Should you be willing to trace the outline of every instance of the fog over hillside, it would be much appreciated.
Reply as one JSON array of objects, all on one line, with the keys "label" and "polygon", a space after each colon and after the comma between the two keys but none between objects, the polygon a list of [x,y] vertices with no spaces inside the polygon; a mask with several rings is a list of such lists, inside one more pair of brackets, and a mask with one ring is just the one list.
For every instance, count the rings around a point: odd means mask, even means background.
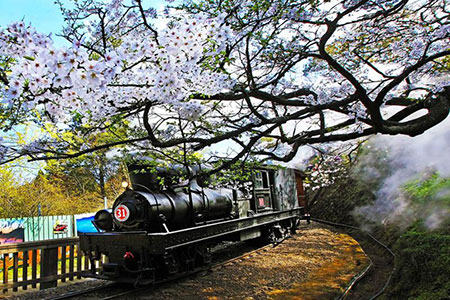
[{"label": "fog over hillside", "polygon": [[[368,188],[371,188],[371,183],[381,179],[381,183],[375,191],[376,201],[373,205],[359,207],[353,213],[374,222],[388,223],[395,222],[401,226],[407,226],[419,218],[424,218],[427,226],[431,229],[439,227],[450,214],[450,209],[447,202],[434,200],[440,200],[445,197],[450,197],[450,190],[441,190],[433,200],[418,206],[412,204],[408,196],[403,189],[404,185],[412,180],[423,180],[428,178],[436,172],[442,177],[450,177],[450,118],[421,135],[416,137],[400,136],[377,136],[371,139],[370,151],[361,158],[352,175],[361,178],[368,183]],[[386,176],[386,170],[388,175],[385,179],[379,177]]]}]

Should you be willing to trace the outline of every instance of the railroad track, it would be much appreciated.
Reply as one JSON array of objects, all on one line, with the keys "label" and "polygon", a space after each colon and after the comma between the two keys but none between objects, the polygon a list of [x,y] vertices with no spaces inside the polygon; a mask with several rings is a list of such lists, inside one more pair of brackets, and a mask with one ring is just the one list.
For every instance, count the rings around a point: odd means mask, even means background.
[{"label": "railroad track", "polygon": [[50,300],[54,300],[67,299],[73,298],[91,293],[97,292],[116,287],[119,284],[115,283],[109,283],[104,285],[75,291],[68,292],[61,295],[48,297],[44,299]]},{"label": "railroad track", "polygon": [[[155,282],[151,285],[138,287],[131,289],[129,285],[125,286],[114,282],[100,286],[91,288],[69,292],[61,295],[44,298],[47,300],[52,300],[75,299],[78,297],[89,296],[95,296],[96,299],[105,300],[114,299],[127,296],[145,291],[150,291],[160,285],[168,283],[197,274],[204,272],[212,271],[231,266],[246,259],[254,257],[270,250],[269,249],[277,246],[279,244],[268,244],[251,251],[230,259],[225,260],[209,266],[175,276],[168,279],[162,280]],[[100,295],[106,291],[111,292],[111,289],[117,289],[117,291],[113,291],[113,293],[104,297]]]},{"label": "railroad track", "polygon": [[[395,255],[392,250],[376,238],[371,234],[363,231],[359,228],[354,226],[319,219],[311,218],[312,221],[345,229],[344,231],[352,236],[359,243],[370,260],[370,263],[368,267],[360,273],[356,275],[346,288],[339,300],[346,299],[350,300],[355,299],[365,299],[374,300],[384,293],[391,281],[392,276],[395,271]],[[367,283],[365,287],[361,288],[362,284],[365,280]],[[384,279],[384,281],[380,281],[380,277]],[[389,255],[389,259],[385,257]]]},{"label": "railroad track", "polygon": [[[386,254],[382,255],[379,253],[375,256],[374,244],[388,252],[393,256],[392,251],[371,235],[363,232],[358,228],[344,224],[335,223],[317,219],[311,219],[316,222],[346,229],[347,233],[351,230],[350,234],[361,244],[364,250],[371,261],[369,266],[359,274],[357,274],[349,284],[345,291],[339,299],[375,299],[382,294],[388,285],[391,277],[394,270],[379,268],[384,264],[386,267]],[[144,291],[148,293],[162,285],[196,274],[209,271],[217,271],[234,265],[240,262],[268,252],[275,245],[269,244],[250,251],[246,250],[245,253],[229,258],[223,256],[230,251],[226,247],[221,255],[214,260],[223,260],[206,268],[198,270],[165,280],[156,282],[152,285],[129,289],[114,283],[100,287],[67,293],[63,295],[46,299],[50,300],[63,299],[73,299],[84,296],[93,299],[113,299],[120,298],[125,299],[134,295],[138,296],[138,294]],[[372,286],[372,278],[375,277],[385,276],[386,280],[383,286],[379,287],[374,287],[369,291],[360,291],[361,283],[365,280],[369,281]],[[242,244],[236,248],[242,247]]]}]

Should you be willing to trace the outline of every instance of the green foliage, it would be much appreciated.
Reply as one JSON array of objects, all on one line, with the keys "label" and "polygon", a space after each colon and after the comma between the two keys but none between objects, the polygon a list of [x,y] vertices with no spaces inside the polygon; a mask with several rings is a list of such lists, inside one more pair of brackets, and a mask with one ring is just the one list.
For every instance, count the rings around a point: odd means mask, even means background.
[{"label": "green foliage", "polygon": [[18,197],[19,193],[16,189],[18,184],[18,180],[14,177],[11,169],[5,166],[0,167],[0,183],[2,187],[0,190],[0,216],[9,217],[11,211],[20,211],[19,209],[22,205],[22,200],[15,202]]},{"label": "green foliage", "polygon": [[413,232],[424,232],[432,230],[434,232],[450,233],[450,228],[445,230],[446,225],[450,225],[450,217],[448,214],[450,211],[450,178],[441,178],[438,173],[432,173],[430,174],[426,174],[419,179],[408,182],[404,187],[404,189],[410,203],[410,207],[414,210],[419,217],[410,229]]},{"label": "green foliage", "polygon": [[36,216],[40,213],[43,215],[50,215],[69,214],[87,212],[94,207],[91,201],[85,201],[88,199],[78,199],[71,196],[69,191],[65,189],[65,186],[51,178],[47,178],[43,173],[39,174],[32,182],[21,183],[15,178],[7,167],[0,167],[0,183],[4,187],[0,192],[0,218]]},{"label": "green foliage", "polygon": [[450,299],[450,235],[412,232],[407,232],[401,236],[395,244],[393,249],[396,254],[396,264],[397,268],[393,278],[394,284],[390,292],[390,299],[414,299],[418,300],[439,299]]},{"label": "green foliage", "polygon": [[446,204],[450,206],[450,193],[439,195],[443,190],[450,189],[450,178],[441,178],[438,173],[433,173],[430,177],[423,180],[421,179],[416,180],[406,183],[405,188],[406,192],[412,196],[411,199],[416,203],[421,203],[421,204],[437,200]]},{"label": "green foliage", "polygon": [[0,191],[0,218],[36,216],[40,213],[44,215],[59,215],[92,212],[96,211],[103,207],[103,197],[107,197],[110,203],[123,191],[121,183],[126,177],[124,168],[112,165],[98,154],[96,156],[80,157],[69,160],[50,161],[45,168],[45,172],[40,172],[36,178],[30,182],[23,182],[8,166],[0,166],[0,183],[2,187]]},{"label": "green foliage", "polygon": [[450,57],[447,56],[440,59],[439,60],[440,63],[435,66],[436,71],[443,72],[449,72],[450,70]]},{"label": "green foliage", "polygon": [[249,162],[239,162],[234,164],[229,168],[218,173],[212,182],[213,186],[214,185],[225,187],[243,187],[246,183],[251,181],[255,170],[259,167],[261,167],[261,163],[257,162]]}]

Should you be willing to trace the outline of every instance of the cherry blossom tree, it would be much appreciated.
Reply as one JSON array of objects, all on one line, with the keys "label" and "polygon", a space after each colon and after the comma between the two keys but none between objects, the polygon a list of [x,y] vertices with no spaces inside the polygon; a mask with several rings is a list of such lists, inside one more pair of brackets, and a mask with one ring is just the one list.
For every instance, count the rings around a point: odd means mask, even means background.
[{"label": "cherry blossom tree", "polygon": [[373,134],[404,135],[415,136],[443,121],[448,116],[450,105],[450,34],[449,3],[444,0],[419,1],[397,0],[332,0],[328,1],[266,0],[205,0],[185,1],[181,6],[158,12],[151,6],[151,1],[136,0],[128,1],[117,0],[107,1],[86,0],[74,2],[71,10],[58,1],[67,23],[60,34],[73,46],[57,48],[49,36],[42,35],[30,26],[19,21],[0,31],[1,80],[0,126],[5,131],[23,123],[41,126],[51,123],[62,132],[71,131],[80,134],[107,131],[112,134],[126,123],[127,135],[119,134],[116,140],[93,147],[60,138],[45,136],[22,146],[4,137],[0,147],[0,162],[4,163],[22,157],[32,160],[67,158],[122,145],[134,149],[157,151],[179,147],[185,153],[214,148],[224,143],[232,146],[233,152],[210,154],[211,158],[221,162],[219,170],[250,156],[284,162],[292,160],[301,146],[355,139]]}]

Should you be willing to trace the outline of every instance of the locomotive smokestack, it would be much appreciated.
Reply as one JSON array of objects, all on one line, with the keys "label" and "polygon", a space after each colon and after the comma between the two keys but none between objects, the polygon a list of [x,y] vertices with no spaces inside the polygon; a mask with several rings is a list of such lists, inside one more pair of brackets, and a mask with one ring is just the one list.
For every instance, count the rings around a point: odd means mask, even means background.
[{"label": "locomotive smokestack", "polygon": [[[134,190],[139,191],[147,192],[156,191],[162,190],[171,186],[179,184],[178,179],[183,175],[188,175],[192,174],[192,170],[190,167],[187,171],[185,166],[177,164],[178,165],[172,165],[169,167],[161,167],[151,166],[147,164],[142,164],[137,163],[128,165],[128,170],[132,186]],[[165,187],[160,183],[164,182]]]}]

